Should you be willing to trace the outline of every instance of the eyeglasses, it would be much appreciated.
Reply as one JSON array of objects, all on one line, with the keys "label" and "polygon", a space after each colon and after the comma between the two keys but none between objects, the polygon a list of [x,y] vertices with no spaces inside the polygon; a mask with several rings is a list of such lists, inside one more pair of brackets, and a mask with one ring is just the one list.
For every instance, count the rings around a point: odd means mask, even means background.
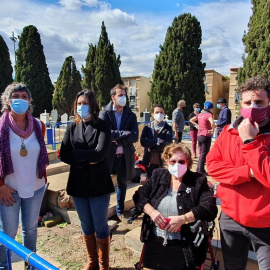
[{"label": "eyeglasses", "polygon": [[177,160],[179,161],[173,160],[169,160],[169,163],[170,165],[174,165],[176,162],[182,165],[186,163],[186,161],[184,160]]}]

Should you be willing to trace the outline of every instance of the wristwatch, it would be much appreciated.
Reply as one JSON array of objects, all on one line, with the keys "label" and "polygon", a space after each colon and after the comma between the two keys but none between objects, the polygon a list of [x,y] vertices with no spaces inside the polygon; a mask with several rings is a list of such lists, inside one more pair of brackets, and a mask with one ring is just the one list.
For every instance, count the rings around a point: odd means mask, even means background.
[{"label": "wristwatch", "polygon": [[189,224],[189,222],[186,215],[184,213],[185,223],[185,224]]}]

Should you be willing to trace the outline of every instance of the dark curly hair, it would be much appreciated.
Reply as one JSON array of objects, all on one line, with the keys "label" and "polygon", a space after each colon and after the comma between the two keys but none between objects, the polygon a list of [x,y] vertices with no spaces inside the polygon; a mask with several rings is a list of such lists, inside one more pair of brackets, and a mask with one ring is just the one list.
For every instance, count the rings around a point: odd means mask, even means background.
[{"label": "dark curly hair", "polygon": [[254,77],[252,77],[248,79],[245,83],[241,84],[237,91],[240,96],[244,93],[243,92],[249,91],[260,90],[265,90],[267,93],[269,99],[270,97],[270,87],[268,79],[264,77],[258,76]]}]

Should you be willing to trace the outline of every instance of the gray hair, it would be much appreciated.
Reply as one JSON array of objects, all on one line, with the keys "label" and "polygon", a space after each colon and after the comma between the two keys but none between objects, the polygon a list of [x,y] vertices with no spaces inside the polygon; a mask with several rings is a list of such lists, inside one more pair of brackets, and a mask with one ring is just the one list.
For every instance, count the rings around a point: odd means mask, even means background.
[{"label": "gray hair", "polygon": [[[1,103],[2,105],[1,112],[3,112],[7,110],[10,110],[10,106],[8,105],[8,101],[9,101],[11,97],[14,92],[26,92],[31,103],[32,99],[32,97],[30,92],[28,88],[23,83],[13,82],[7,86],[4,92],[2,93],[1,98]],[[29,109],[31,112],[31,105],[30,103]]]},{"label": "gray hair", "polygon": [[179,101],[178,101],[177,105],[178,107],[182,106],[186,104],[185,100],[181,100]]}]

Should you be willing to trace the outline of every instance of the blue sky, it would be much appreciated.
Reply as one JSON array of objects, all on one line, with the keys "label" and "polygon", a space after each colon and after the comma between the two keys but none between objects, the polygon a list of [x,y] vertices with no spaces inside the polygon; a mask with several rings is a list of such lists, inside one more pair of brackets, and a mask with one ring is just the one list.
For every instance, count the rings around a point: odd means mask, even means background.
[{"label": "blue sky", "polygon": [[242,41],[243,33],[247,30],[247,26],[251,12],[251,0],[143,0],[110,0],[106,1],[94,0],[0,0],[0,33],[9,47],[12,63],[14,63],[14,56],[13,43],[9,38],[14,30],[15,36],[20,35],[24,27],[31,24],[36,26],[40,34],[48,67],[52,81],[56,81],[65,58],[70,55],[74,57],[79,71],[85,63],[89,43],[97,44],[102,20],[105,23],[110,41],[114,44],[116,54],[120,54],[122,63],[120,69],[122,76],[134,76],[138,75],[150,77],[153,71],[155,57],[159,52],[159,45],[163,44],[167,29],[171,24],[175,16],[188,12],[197,17],[201,24],[202,30],[202,41],[201,48],[203,56],[203,60],[206,64],[206,69],[213,69],[224,75],[228,75],[231,68],[242,66],[241,58],[244,51]]}]

